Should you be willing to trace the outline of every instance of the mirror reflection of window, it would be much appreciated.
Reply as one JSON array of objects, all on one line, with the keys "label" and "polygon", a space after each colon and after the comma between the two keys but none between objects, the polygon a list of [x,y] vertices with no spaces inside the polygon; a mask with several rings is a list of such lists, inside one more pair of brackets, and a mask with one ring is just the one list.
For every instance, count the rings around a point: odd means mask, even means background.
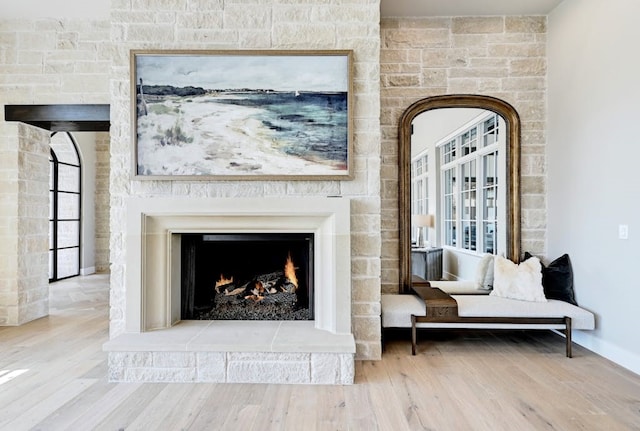
[{"label": "mirror reflection of window", "polygon": [[476,218],[477,214],[476,209],[476,160],[471,160],[460,165],[462,171],[463,185],[460,195],[463,203],[463,210],[460,221],[462,224],[464,236],[463,241],[462,248],[474,251],[476,250]]},{"label": "mirror reflection of window", "polygon": [[457,186],[456,177],[457,170],[454,168],[444,169],[444,190],[442,194],[444,205],[443,217],[444,227],[444,244],[450,246],[456,247],[457,204],[458,193]]},{"label": "mirror reflection of window", "polygon": [[[413,215],[425,215],[429,214],[429,161],[428,150],[425,150],[412,159],[411,164],[412,173],[411,190],[411,210]],[[418,242],[421,237],[424,243],[429,243],[429,231],[428,227],[421,226],[417,226],[412,230],[411,237],[412,245],[419,246]]]},{"label": "mirror reflection of window", "polygon": [[[444,246],[453,251],[457,250],[480,254],[485,253],[499,254],[504,251],[504,240],[499,240],[500,224],[505,222],[499,211],[506,193],[498,187],[500,174],[505,174],[504,147],[506,141],[504,120],[492,111],[478,109],[452,108],[425,112],[414,119],[414,132],[411,143],[411,214],[435,214],[435,226],[430,239],[428,227],[423,233],[424,238],[429,238],[431,245]],[[415,240],[417,229],[412,229],[412,244]]]},{"label": "mirror reflection of window", "polygon": [[495,245],[497,228],[498,173],[498,157],[497,150],[484,156],[483,157],[483,164],[484,176],[482,177],[484,181],[483,190],[482,218],[483,234],[482,240],[483,248],[483,252],[487,253],[496,254],[496,249]]}]

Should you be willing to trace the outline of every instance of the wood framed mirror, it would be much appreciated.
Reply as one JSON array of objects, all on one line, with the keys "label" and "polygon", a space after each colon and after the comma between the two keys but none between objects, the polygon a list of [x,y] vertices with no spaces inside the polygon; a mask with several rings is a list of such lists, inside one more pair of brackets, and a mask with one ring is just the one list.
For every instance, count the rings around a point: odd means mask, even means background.
[{"label": "wood framed mirror", "polygon": [[[399,127],[399,153],[398,157],[399,179],[399,223],[400,293],[407,293],[411,291],[412,269],[411,261],[412,241],[412,189],[411,167],[412,157],[411,144],[414,121],[418,116],[429,111],[439,109],[465,108],[485,110],[499,115],[504,122],[504,155],[501,159],[505,165],[501,170],[506,178],[499,178],[498,187],[502,187],[501,191],[504,197],[504,209],[497,228],[503,233],[504,247],[496,252],[515,262],[519,262],[520,252],[520,121],[516,110],[507,102],[490,96],[474,95],[443,95],[418,100],[406,109],[400,118]],[[436,228],[441,230],[441,224],[436,221]]]}]

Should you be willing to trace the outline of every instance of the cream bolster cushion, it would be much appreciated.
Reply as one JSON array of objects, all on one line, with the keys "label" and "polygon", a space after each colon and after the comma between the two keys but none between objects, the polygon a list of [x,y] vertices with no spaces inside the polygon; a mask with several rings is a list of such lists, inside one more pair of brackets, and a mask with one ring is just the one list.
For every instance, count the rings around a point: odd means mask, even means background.
[{"label": "cream bolster cushion", "polygon": [[[595,326],[595,319],[593,314],[587,310],[563,301],[555,300],[548,300],[544,302],[532,302],[508,299],[486,295],[452,295],[458,305],[458,314],[463,317],[572,317],[572,329],[594,330]],[[382,316],[382,327],[397,327],[402,328],[411,327],[411,315],[424,316],[426,312],[426,307],[422,299],[414,295],[385,294],[381,296]],[[472,325],[462,323],[449,326],[452,327],[472,327]],[[444,323],[426,324],[443,327],[449,324]],[[505,325],[504,327],[510,327],[516,329],[514,325]]]}]

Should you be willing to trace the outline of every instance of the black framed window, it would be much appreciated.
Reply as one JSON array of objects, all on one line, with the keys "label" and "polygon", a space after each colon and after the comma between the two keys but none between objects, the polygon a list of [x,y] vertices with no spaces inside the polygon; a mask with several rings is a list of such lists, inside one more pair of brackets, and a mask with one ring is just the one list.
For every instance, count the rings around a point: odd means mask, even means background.
[{"label": "black framed window", "polygon": [[77,145],[71,134],[67,132],[52,133],[50,153],[50,200],[49,223],[49,280],[54,281],[79,275],[80,271],[81,247],[81,162]]}]

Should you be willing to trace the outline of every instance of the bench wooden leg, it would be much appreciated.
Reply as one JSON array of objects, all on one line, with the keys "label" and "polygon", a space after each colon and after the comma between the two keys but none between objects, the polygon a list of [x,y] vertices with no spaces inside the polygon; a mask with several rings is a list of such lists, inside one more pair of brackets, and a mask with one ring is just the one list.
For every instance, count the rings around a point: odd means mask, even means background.
[{"label": "bench wooden leg", "polygon": [[569,317],[565,317],[565,326],[566,348],[566,356],[569,358],[573,357],[572,356],[572,325],[571,318]]},{"label": "bench wooden leg", "polygon": [[412,330],[412,355],[416,355],[417,340],[416,327],[416,316],[412,314],[411,316]]}]

